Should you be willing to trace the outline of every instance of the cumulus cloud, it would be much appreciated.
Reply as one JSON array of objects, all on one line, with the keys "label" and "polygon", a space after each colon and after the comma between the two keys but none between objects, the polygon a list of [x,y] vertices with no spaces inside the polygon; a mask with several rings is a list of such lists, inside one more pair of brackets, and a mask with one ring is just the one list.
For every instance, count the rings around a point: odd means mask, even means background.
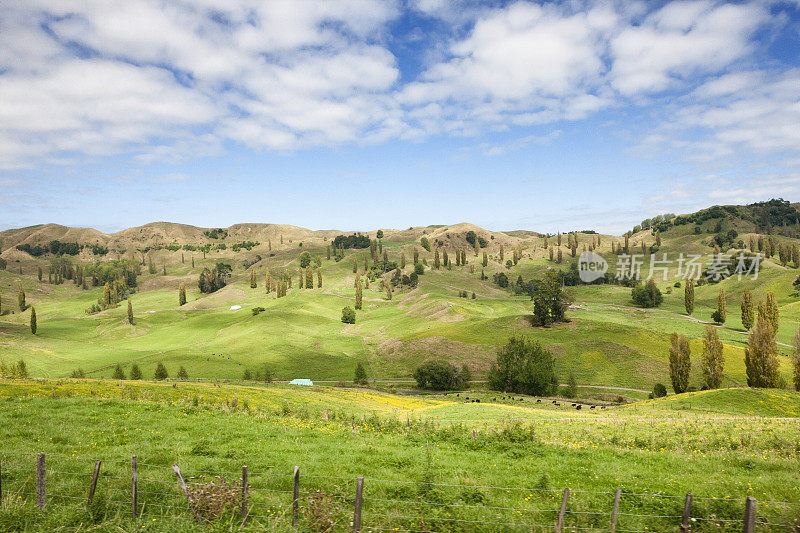
[{"label": "cumulus cloud", "polygon": [[[120,153],[131,153],[139,162],[171,161],[220,152],[228,140],[261,150],[294,150],[308,146],[382,142],[388,139],[420,140],[435,134],[463,135],[582,119],[618,106],[647,106],[651,98],[668,91],[674,114],[647,141],[664,138],[673,143],[684,142],[675,132],[694,127],[708,131],[706,154],[720,154],[737,146],[758,151],[785,150],[797,145],[797,107],[791,91],[798,73],[777,67],[763,72],[740,65],[753,52],[755,31],[772,21],[763,2],[732,4],[707,0],[674,2],[652,9],[646,3],[572,2],[538,4],[522,1],[499,7],[472,1],[417,0],[405,5],[393,0],[274,0],[163,2],[156,0],[107,1],[12,0],[0,6],[0,168],[10,168]],[[438,21],[439,34],[426,36],[427,44],[441,52],[420,72],[404,78],[391,33],[404,9]],[[522,145],[534,143],[536,136],[521,136]],[[768,132],[759,122],[774,125]]]}]

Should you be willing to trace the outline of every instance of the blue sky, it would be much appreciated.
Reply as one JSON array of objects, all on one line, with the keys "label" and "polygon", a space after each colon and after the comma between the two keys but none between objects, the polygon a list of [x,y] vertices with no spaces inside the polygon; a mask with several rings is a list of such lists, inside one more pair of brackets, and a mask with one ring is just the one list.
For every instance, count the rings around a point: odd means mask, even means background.
[{"label": "blue sky", "polygon": [[165,3],[155,0],[61,2],[42,0],[13,0],[0,6],[0,229],[50,222],[112,231],[161,219],[203,226],[225,226],[239,222],[268,222],[347,230],[471,222],[493,230],[561,231],[592,228],[618,234],[656,213],[687,212],[713,204],[742,203],[780,197],[800,202],[800,2],[488,2],[421,0],[403,2],[206,0]]}]

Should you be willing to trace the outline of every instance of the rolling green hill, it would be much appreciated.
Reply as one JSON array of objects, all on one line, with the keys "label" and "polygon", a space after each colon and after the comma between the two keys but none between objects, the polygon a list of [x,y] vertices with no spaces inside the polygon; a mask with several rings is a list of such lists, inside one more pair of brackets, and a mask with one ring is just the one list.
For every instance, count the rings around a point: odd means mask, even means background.
[{"label": "rolling green hill", "polygon": [[[757,302],[773,291],[780,307],[781,372],[791,382],[789,357],[800,309],[794,282],[799,272],[791,260],[785,265],[775,256],[764,261],[757,279],[735,277],[697,287],[694,316],[686,316],[676,261],[680,254],[700,254],[709,262],[716,235],[738,227],[735,243],[722,253],[737,255],[739,239],[746,250],[754,230],[774,231],[762,237],[789,246],[797,244],[795,206],[780,203],[714,209],[677,217],[629,235],[630,253],[646,248],[640,271],[649,274],[651,246],[661,239],[656,255],[673,259],[665,280],[657,279],[665,299],[659,309],[638,309],[633,305],[630,288],[615,284],[567,286],[574,299],[568,322],[549,328],[530,327],[531,298],[494,284],[493,275],[506,274],[512,288],[520,277],[525,283],[551,270],[569,271],[572,258],[565,234],[559,247],[555,235],[548,238],[549,249],[544,247],[545,236],[532,232],[492,232],[467,224],[382,230],[381,244],[389,262],[407,262],[401,273],[410,274],[415,250],[426,267],[417,287],[396,286],[389,301],[377,278],[364,293],[364,304],[354,326],[340,323],[341,308],[354,303],[354,262],[361,272],[370,249],[344,249],[341,260],[327,259],[328,248],[340,231],[319,231],[269,224],[241,224],[218,231],[160,222],[111,234],[46,225],[0,233],[5,270],[0,270],[0,291],[4,313],[0,318],[0,360],[11,363],[24,358],[32,376],[64,377],[81,368],[89,377],[110,377],[118,363],[127,373],[135,362],[149,378],[160,360],[173,376],[182,364],[192,378],[240,379],[245,371],[268,366],[280,381],[304,376],[317,380],[350,380],[357,362],[366,363],[370,380],[409,380],[415,367],[428,359],[441,358],[470,367],[476,379],[482,379],[494,359],[496,348],[516,333],[529,335],[553,351],[562,381],[572,372],[581,385],[599,385],[650,390],[655,382],[667,382],[668,335],[675,331],[693,339],[692,385],[699,388],[700,339],[723,287],[727,295],[728,321],[719,331],[727,359],[724,385],[745,385],[743,350],[747,337],[741,326],[738,307],[744,287],[751,289]],[[102,297],[103,288],[48,283],[48,271],[56,260],[76,266],[119,259],[143,263],[131,300],[135,318],[133,326],[126,320],[126,303],[90,315],[87,310]],[[196,282],[203,268],[212,268],[220,260],[234,267],[229,285],[212,294],[199,293]],[[578,251],[601,240],[596,249],[615,270],[620,257],[610,251],[623,245],[625,237],[578,233]],[[323,288],[298,289],[296,284],[300,253],[320,258]],[[265,291],[263,278],[267,267],[274,277],[285,270],[294,273],[295,284],[284,299]],[[44,246],[53,240],[79,244],[77,256],[30,255],[17,245]],[[443,253],[466,252],[466,265],[435,270],[433,253],[422,248],[422,238]],[[38,333],[32,336],[28,327],[30,311],[20,312],[15,303],[20,284],[37,313]],[[179,283],[186,283],[188,304],[178,306]],[[563,263],[549,261],[549,250],[561,250]],[[470,232],[487,247],[474,249],[468,241]],[[505,266],[517,246],[521,255],[516,265]],[[250,289],[250,271],[255,271],[258,288]],[[257,306],[266,310],[256,316],[250,311]],[[364,234],[376,241],[378,230]],[[104,247],[95,254],[93,243]],[[156,273],[147,273],[151,262]]]}]

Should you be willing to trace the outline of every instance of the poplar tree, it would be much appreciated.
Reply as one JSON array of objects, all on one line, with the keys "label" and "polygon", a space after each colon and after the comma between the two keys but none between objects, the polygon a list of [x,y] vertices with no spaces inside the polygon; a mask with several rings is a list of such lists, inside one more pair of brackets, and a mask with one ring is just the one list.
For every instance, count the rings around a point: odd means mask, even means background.
[{"label": "poplar tree", "polygon": [[662,243],[661,242],[661,237],[660,230],[657,230],[656,233],[656,241],[655,243],[657,247],[660,247]]},{"label": "poplar tree", "polygon": [[419,253],[417,249],[415,248],[414,247],[413,254],[413,264],[415,265],[419,263]]},{"label": "poplar tree", "polygon": [[318,283],[317,286],[318,288],[322,288],[322,277],[321,268],[317,268],[317,279]]},{"label": "poplar tree", "polygon": [[445,266],[449,266],[450,264],[450,260],[446,249],[443,249],[442,262],[444,265]]},{"label": "poplar tree", "polygon": [[355,310],[362,310],[362,287],[360,278],[357,278],[356,282],[355,293]]},{"label": "poplar tree", "polygon": [[34,307],[31,307],[30,325],[30,329],[33,335],[37,334],[37,319],[36,312]]},{"label": "poplar tree", "polygon": [[778,351],[773,328],[768,320],[760,316],[753,331],[749,334],[748,344],[745,350],[745,363],[748,387],[775,388],[779,386],[779,368]]},{"label": "poplar tree", "polygon": [[42,266],[38,266],[38,272],[37,270],[38,280],[41,282],[43,278],[43,271],[41,267]]},{"label": "poplar tree", "polygon": [[754,304],[751,291],[746,287],[743,294],[741,304],[741,319],[742,325],[746,330],[750,330],[754,323]]},{"label": "poplar tree", "polygon": [[[358,267],[357,260],[354,259],[352,272],[355,273],[357,272]],[[365,265],[366,263],[366,258],[365,260]]]},{"label": "poplar tree", "polygon": [[302,289],[303,288],[304,280],[304,275],[303,269],[299,269],[298,276],[298,289]]},{"label": "poplar tree", "polygon": [[185,264],[185,257],[183,251],[181,254],[181,263],[184,264]]},{"label": "poplar tree", "polygon": [[181,281],[179,288],[179,306],[182,306],[186,304],[186,289],[185,284]]},{"label": "poplar tree", "polygon": [[557,258],[557,263],[561,264],[560,263],[562,262],[562,250],[560,249],[558,249]]},{"label": "poplar tree", "polygon": [[794,337],[795,351],[792,359],[793,367],[793,380],[794,386],[796,391],[800,391],[800,330],[799,328]]},{"label": "poplar tree", "polygon": [[251,268],[250,281],[250,288],[253,289],[257,288],[257,285],[255,268]]},{"label": "poplar tree", "polygon": [[684,392],[688,389],[688,385],[691,367],[690,353],[690,349],[688,341],[685,336],[678,336],[677,333],[672,333],[670,337],[669,369],[670,377],[675,393],[679,394]]},{"label": "poplar tree", "polygon": [[554,257],[554,249],[551,247],[549,250],[549,260],[552,261],[553,261]]},{"label": "poplar tree", "polygon": [[268,266],[266,269],[265,278],[265,289],[267,293],[271,292],[272,288],[272,281],[270,273]]},{"label": "poplar tree", "polygon": [[439,252],[438,248],[435,249],[434,264],[434,268],[438,270],[440,267],[440,259]]},{"label": "poplar tree", "polygon": [[562,240],[562,236],[560,232],[557,235],[557,246],[561,246]]},{"label": "poplar tree", "polygon": [[685,308],[687,314],[691,315],[693,314],[695,297],[694,292],[694,281],[690,279],[686,280],[684,300]]},{"label": "poplar tree", "polygon": [[484,251],[483,254],[482,261],[482,265],[484,268],[488,266],[488,256],[486,251]]},{"label": "poplar tree", "polygon": [[401,252],[400,265],[400,267],[404,269],[406,265],[406,257],[404,253],[405,252]]},{"label": "poplar tree", "polygon": [[329,260],[331,259],[331,246],[329,245],[327,246],[326,247],[326,259]]},{"label": "poplar tree", "polygon": [[130,299],[128,299],[127,306],[127,316],[129,324],[133,325],[134,323],[134,318],[133,313],[132,304]]},{"label": "poplar tree", "polygon": [[20,312],[25,311],[27,307],[26,302],[26,298],[24,290],[22,285],[20,283],[18,293],[18,305]]},{"label": "poplar tree", "polygon": [[717,309],[715,313],[712,314],[712,318],[716,323],[724,324],[726,320],[726,302],[724,289],[720,288],[718,295]]},{"label": "poplar tree", "polygon": [[719,338],[717,330],[714,326],[707,325],[703,341],[702,370],[704,383],[708,389],[717,389],[721,384],[723,378],[724,364],[723,345]]},{"label": "poplar tree", "polygon": [[154,263],[151,257],[149,255],[148,258],[148,273],[151,274],[155,274],[155,272],[156,272]]},{"label": "poplar tree", "polygon": [[192,269],[196,268],[195,267],[195,263],[193,255],[192,257],[192,262],[191,260]]},{"label": "poplar tree", "polygon": [[774,333],[777,334],[779,327],[779,311],[777,303],[775,297],[774,293],[770,292],[766,295],[765,310],[766,312],[765,317],[769,322],[772,327]]},{"label": "poplar tree", "polygon": [[314,280],[313,271],[310,266],[306,267],[305,275],[306,279],[305,280],[305,285],[307,289],[313,289],[314,287]]},{"label": "poplar tree", "polygon": [[499,254],[500,262],[502,263],[504,260],[504,248],[502,244],[500,247]]}]

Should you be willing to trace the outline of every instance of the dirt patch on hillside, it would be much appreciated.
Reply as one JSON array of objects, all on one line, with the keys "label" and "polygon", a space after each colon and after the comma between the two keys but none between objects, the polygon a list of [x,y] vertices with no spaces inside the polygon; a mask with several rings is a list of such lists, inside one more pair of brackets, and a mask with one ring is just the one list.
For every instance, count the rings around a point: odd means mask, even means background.
[{"label": "dirt patch on hillside", "polygon": [[436,302],[427,300],[428,293],[423,294],[409,295],[403,298],[398,306],[400,309],[405,309],[408,316],[448,322],[460,321],[464,319],[463,315],[454,312],[453,305],[449,302]]},{"label": "dirt patch on hillside", "polygon": [[187,304],[186,309],[193,310],[209,309],[217,307],[222,307],[235,304],[243,301],[246,297],[246,293],[240,289],[235,289],[230,287],[226,287],[218,291],[193,302]]},{"label": "dirt patch on hillside", "polygon": [[405,342],[395,339],[389,339],[379,344],[375,349],[377,357],[394,358],[412,358],[423,361],[441,359],[448,361],[458,366],[465,364],[473,371],[480,372],[488,370],[496,357],[496,347],[489,345],[473,344],[452,340],[439,336],[434,336]]},{"label": "dirt patch on hillside", "polygon": [[181,282],[185,283],[187,287],[196,286],[197,280],[197,276],[157,276],[149,279],[140,285],[140,290],[145,291],[156,290],[173,288],[177,290]]}]

